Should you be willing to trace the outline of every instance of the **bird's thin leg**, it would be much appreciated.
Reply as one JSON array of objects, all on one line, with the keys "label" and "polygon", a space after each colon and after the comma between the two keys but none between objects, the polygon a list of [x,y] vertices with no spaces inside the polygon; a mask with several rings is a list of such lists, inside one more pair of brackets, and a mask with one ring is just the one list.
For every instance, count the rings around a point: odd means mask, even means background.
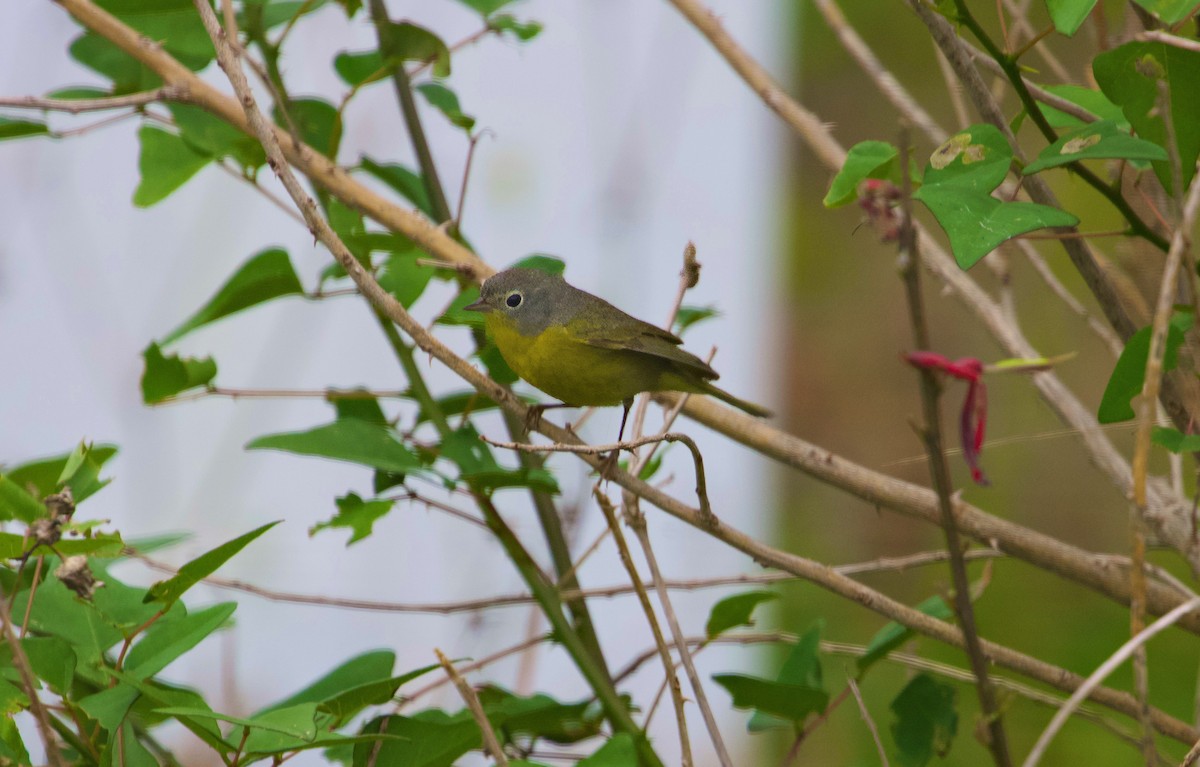
[{"label": "bird's thin leg", "polygon": [[[619,448],[611,451],[600,467],[600,476],[606,479],[610,478],[612,471],[616,466],[619,453]],[[623,441],[623,435],[629,413],[633,403],[633,398],[628,398],[623,403],[623,412],[617,442],[619,443]]]}]

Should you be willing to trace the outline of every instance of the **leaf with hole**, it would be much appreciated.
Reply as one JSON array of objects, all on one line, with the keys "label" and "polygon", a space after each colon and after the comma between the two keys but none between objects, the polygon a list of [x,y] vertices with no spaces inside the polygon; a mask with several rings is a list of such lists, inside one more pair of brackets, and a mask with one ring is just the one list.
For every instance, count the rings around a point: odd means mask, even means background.
[{"label": "leaf with hole", "polygon": [[210,384],[217,374],[217,366],[211,357],[199,358],[186,358],[175,355],[165,356],[157,343],[151,343],[143,353],[145,368],[141,381],[143,400],[146,404],[154,404],[185,391]]}]

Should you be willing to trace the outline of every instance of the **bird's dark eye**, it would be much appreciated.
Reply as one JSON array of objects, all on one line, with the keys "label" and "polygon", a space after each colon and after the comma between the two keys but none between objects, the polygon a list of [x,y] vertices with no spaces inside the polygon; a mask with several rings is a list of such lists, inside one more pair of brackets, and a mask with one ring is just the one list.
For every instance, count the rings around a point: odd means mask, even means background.
[{"label": "bird's dark eye", "polygon": [[522,303],[523,297],[519,292],[513,292],[508,295],[505,300],[506,305],[511,308],[516,308]]}]

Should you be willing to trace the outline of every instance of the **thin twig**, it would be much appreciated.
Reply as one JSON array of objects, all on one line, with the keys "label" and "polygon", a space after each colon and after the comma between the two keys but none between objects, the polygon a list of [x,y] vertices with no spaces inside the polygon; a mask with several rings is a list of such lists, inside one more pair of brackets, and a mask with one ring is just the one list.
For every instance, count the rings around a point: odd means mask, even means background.
[{"label": "thin twig", "polygon": [[492,757],[498,767],[507,767],[509,763],[493,728],[484,711],[478,695],[455,668],[452,662],[444,655],[440,649],[435,648],[435,653],[441,665],[466,703],[481,732],[484,745],[484,752]]},{"label": "thin twig", "polygon": [[38,695],[38,684],[28,657],[12,623],[11,616],[15,594],[4,600],[0,608],[0,627],[12,656],[12,664],[16,667],[20,680],[20,685],[29,702],[29,707],[44,747],[47,762],[53,767],[66,767],[67,763],[60,750],[58,741],[55,736],[49,712]]},{"label": "thin twig", "polygon": [[1138,33],[1135,37],[1136,40],[1146,42],[1157,42],[1162,43],[1185,50],[1200,52],[1200,42],[1186,38],[1181,37],[1162,30],[1151,30]]},{"label": "thin twig", "polygon": [[651,630],[655,645],[663,665],[676,716],[676,723],[681,745],[681,763],[686,767],[692,765],[692,755],[681,688],[670,653],[656,615],[617,520],[614,506],[597,484],[593,489],[593,494],[604,515],[609,531],[617,547],[619,558],[629,577]]},{"label": "thin twig", "polygon": [[1023,764],[1023,767],[1035,767],[1043,756],[1051,741],[1081,702],[1102,683],[1104,679],[1129,658],[1132,653],[1150,639],[1173,624],[1186,614],[1200,608],[1200,599],[1192,599],[1176,608],[1156,621],[1124,644],[1092,673],[1059,710],[1041,735]]},{"label": "thin twig", "polygon": [[[997,767],[1007,767],[1011,762],[1001,714],[988,678],[987,663],[980,646],[970,593],[970,586],[951,497],[952,491],[949,471],[944,454],[939,405],[941,387],[934,371],[922,367],[919,371],[924,424],[921,429],[927,453],[932,482],[938,497],[942,526],[946,540],[954,589],[954,606],[963,634],[968,658],[975,677],[982,715],[986,722],[989,735],[986,743]],[[899,239],[898,270],[904,283],[915,348],[923,350],[932,349],[919,280],[917,241],[912,225],[911,186],[910,175],[904,172],[902,201],[903,215]],[[908,167],[910,149],[906,129],[900,141],[901,167]]]},{"label": "thin twig", "polygon": [[855,699],[861,715],[871,734],[883,767],[889,767],[889,762],[876,725],[867,708],[857,684],[853,676],[848,674],[847,683]]},{"label": "thin twig", "polygon": [[685,434],[676,432],[668,432],[620,442],[597,445],[586,445],[555,443],[547,445],[537,445],[493,440],[485,436],[479,437],[486,443],[499,448],[523,452],[563,452],[584,455],[597,455],[609,453],[615,450],[628,450],[647,444],[665,442],[680,442],[686,445],[692,454],[696,476],[696,490],[702,514],[712,519],[710,524],[716,524],[708,498],[703,459],[698,447],[692,438]]},{"label": "thin twig", "polygon": [[160,101],[174,100],[182,96],[182,89],[176,86],[167,85],[151,91],[108,97],[89,99],[60,99],[29,96],[10,98],[0,98],[0,107],[63,112],[73,114],[143,106]]}]

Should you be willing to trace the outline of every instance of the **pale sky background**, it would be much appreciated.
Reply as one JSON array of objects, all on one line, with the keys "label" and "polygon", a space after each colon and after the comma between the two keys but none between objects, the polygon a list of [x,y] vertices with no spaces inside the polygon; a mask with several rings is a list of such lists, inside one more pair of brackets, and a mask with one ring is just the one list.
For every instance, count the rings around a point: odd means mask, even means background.
[{"label": "pale sky background", "polygon": [[[0,142],[0,336],[7,362],[0,387],[0,462],[9,464],[70,450],[81,438],[120,445],[107,473],[116,481],[81,507],[82,518],[106,518],[129,539],[185,530],[194,536],[158,557],[176,564],[270,520],[285,519],[219,573],[277,590],[390,601],[444,601],[524,591],[519,576],[486,532],[420,506],[400,505],[376,525],[374,537],[346,549],[347,531],[306,534],[348,490],[370,494],[370,472],[364,468],[273,452],[244,452],[243,444],[261,434],[306,429],[332,420],[332,409],[320,401],[211,399],[153,409],[141,405],[141,351],[196,310],[247,257],[270,245],[285,246],[308,289],[329,259],[304,230],[245,185],[210,167],[161,204],[144,210],[130,204],[137,181],[137,121],[127,120],[73,139]],[[764,334],[777,316],[778,202],[784,171],[784,133],[765,107],[668,3],[529,0],[511,7],[515,16],[543,21],[546,30],[529,45],[491,39],[456,54],[450,84],[467,112],[496,135],[479,143],[465,214],[465,231],[485,259],[499,268],[535,251],[564,257],[569,280],[650,321],[663,322],[674,294],[683,246],[693,239],[705,270],[688,303],[717,305],[723,315],[688,332],[687,347],[703,356],[715,344],[722,385],[742,397],[777,405],[773,339]],[[366,613],[288,605],[204,587],[191,593],[192,606],[237,599],[236,627],[208,639],[164,676],[203,689],[216,709],[239,716],[290,693],[352,656],[378,647],[397,652],[397,673],[432,662],[435,645],[452,657],[478,657],[521,640],[529,630],[530,609],[518,607],[457,616]],[[215,356],[223,387],[404,387],[400,371],[360,300],[348,298],[320,303],[284,299],[194,333],[177,346],[183,354]],[[42,3],[0,3],[0,96],[18,96],[99,81],[64,52],[79,30],[58,5]],[[772,502],[768,464],[694,424],[681,422],[705,452],[713,509],[730,524],[762,537]],[[365,14],[350,24],[333,4],[296,29],[283,64],[294,94],[342,95],[329,63],[336,52],[373,44]],[[759,571],[750,560],[648,507],[651,534],[667,577],[684,578]],[[342,162],[360,153],[411,164],[411,153],[389,84],[365,90],[349,114]],[[790,12],[782,2],[711,1],[730,30],[777,75],[786,75]],[[652,644],[644,619],[631,597],[591,603],[610,662],[615,669]],[[477,17],[454,1],[389,3],[393,18],[410,17],[453,43],[478,29]],[[457,197],[467,142],[438,113],[423,111],[449,196]],[[542,649],[535,658],[533,688],[571,700],[585,695],[585,685],[560,651]],[[547,567],[540,534],[524,491],[497,495],[508,521]],[[727,693],[712,683],[707,689],[735,753],[749,754],[744,712],[731,712]],[[701,675],[754,669],[754,650],[716,648],[698,657]],[[678,594],[675,603],[687,634],[699,634],[719,590]],[[579,573],[586,587],[625,582],[610,541]],[[670,705],[664,701],[650,728],[666,764],[679,759]],[[666,461],[672,492],[692,503],[692,466],[681,448]],[[584,498],[589,484],[574,458],[562,457],[563,505]],[[650,663],[626,687],[647,706],[663,678],[660,667]],[[598,508],[585,502],[576,539],[581,550],[604,528]],[[610,442],[620,413],[614,408],[592,419],[584,436]],[[515,688],[519,663],[514,659],[471,678]],[[696,707],[688,707],[698,764],[714,764]],[[464,388],[442,366],[421,359],[434,392]],[[440,309],[447,294],[432,290],[414,309],[426,321]],[[130,563],[117,572],[131,583],[148,583],[160,576]],[[455,709],[462,704],[448,687],[425,703]],[[94,122],[96,115],[50,121],[62,129]],[[456,330],[441,335],[466,353],[466,335]],[[485,434],[503,435],[496,419],[480,419]],[[323,764],[311,753],[290,763]]]}]

